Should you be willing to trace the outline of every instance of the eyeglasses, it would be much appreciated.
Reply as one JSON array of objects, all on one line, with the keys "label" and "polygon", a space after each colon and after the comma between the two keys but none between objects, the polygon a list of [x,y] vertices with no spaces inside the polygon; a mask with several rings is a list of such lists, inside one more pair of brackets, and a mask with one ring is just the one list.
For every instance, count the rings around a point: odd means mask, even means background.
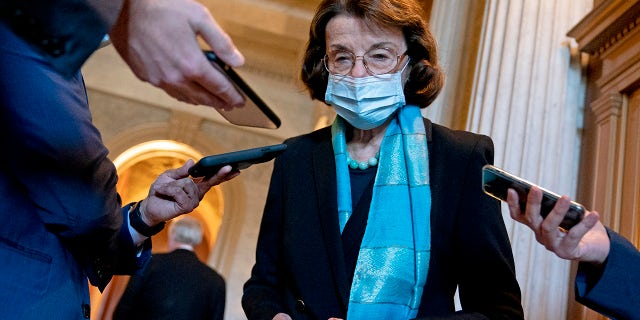
[{"label": "eyeglasses", "polygon": [[362,59],[365,69],[372,75],[380,75],[388,73],[395,69],[406,52],[400,55],[393,49],[389,48],[375,48],[368,51],[363,56],[357,56],[353,53],[349,51],[334,51],[325,55],[323,59],[325,68],[332,74],[345,75],[350,74],[358,58]]}]

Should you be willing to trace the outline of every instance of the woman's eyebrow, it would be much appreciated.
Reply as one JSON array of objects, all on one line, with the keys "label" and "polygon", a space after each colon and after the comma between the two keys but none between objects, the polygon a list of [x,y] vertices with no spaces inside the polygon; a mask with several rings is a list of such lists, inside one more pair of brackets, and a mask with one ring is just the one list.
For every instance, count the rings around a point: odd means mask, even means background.
[{"label": "woman's eyebrow", "polygon": [[329,48],[330,49],[333,51],[351,51],[350,49],[343,45],[339,44],[332,44],[334,45],[330,45]]},{"label": "woman's eyebrow", "polygon": [[[398,46],[394,43],[389,41],[385,41],[381,42],[375,43],[369,47],[366,51],[372,50],[373,49],[388,48],[397,49]],[[352,50],[349,48],[343,45],[339,44],[333,44],[328,47],[333,51],[347,51],[351,52]]]},{"label": "woman's eyebrow", "polygon": [[386,41],[382,42],[376,43],[369,47],[369,50],[373,49],[386,48],[390,48],[390,47],[395,49],[398,46],[394,43],[389,41]]}]

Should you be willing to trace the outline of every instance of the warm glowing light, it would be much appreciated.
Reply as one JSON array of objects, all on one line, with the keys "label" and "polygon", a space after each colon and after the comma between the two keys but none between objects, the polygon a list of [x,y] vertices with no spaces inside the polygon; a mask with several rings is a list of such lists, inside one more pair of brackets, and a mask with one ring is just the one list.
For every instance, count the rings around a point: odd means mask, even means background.
[{"label": "warm glowing light", "polygon": [[166,140],[156,140],[143,143],[135,146],[127,150],[118,156],[113,162],[119,172],[124,171],[132,165],[139,162],[152,158],[161,156],[168,157],[174,157],[186,160],[190,158],[196,161],[202,157],[202,155],[191,147],[185,144],[174,141]]}]

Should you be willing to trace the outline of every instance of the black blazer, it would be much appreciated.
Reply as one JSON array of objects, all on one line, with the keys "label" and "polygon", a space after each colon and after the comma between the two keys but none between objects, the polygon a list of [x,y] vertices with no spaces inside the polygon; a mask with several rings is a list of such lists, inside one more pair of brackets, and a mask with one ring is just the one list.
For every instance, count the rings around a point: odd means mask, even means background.
[{"label": "black blazer", "polygon": [[142,274],[132,276],[114,313],[113,320],[128,319],[142,320],[146,319],[153,320],[178,320],[183,319],[222,320],[224,315],[225,301],[225,281],[217,272],[199,260],[193,252],[181,248],[168,253],[154,255]]},{"label": "black blazer", "polygon": [[[279,312],[287,313],[294,319],[327,319],[331,317],[345,318],[349,295],[349,277],[346,272],[341,239],[338,226],[337,211],[335,164],[331,142],[330,127],[287,140],[288,150],[276,159],[258,240],[256,262],[250,278],[245,285],[242,305],[249,319],[270,319]],[[498,201],[486,196],[481,190],[481,166],[493,162],[493,143],[489,137],[462,131],[454,131],[425,120],[430,160],[430,181],[432,193],[431,238],[432,249],[428,274],[419,311],[420,318],[445,317],[471,319],[523,319],[520,290],[515,276],[513,256]],[[463,312],[454,313],[454,295],[458,285]]]}]

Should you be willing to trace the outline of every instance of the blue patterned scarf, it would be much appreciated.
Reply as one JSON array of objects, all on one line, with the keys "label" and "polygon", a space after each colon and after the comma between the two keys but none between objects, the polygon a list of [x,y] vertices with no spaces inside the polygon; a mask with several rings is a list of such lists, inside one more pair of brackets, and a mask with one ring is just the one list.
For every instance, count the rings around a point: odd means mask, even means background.
[{"label": "blue patterned scarf", "polygon": [[[429,183],[429,164],[427,144],[424,125],[419,107],[408,105],[400,109],[390,123],[381,144],[379,163],[374,185],[367,225],[360,249],[350,294],[347,319],[411,319],[416,318],[429,267],[431,233],[430,225],[431,193]],[[349,171],[346,158],[347,154],[345,134],[345,121],[338,116],[332,126],[332,140],[336,163],[339,221],[341,233],[352,212]]]}]

